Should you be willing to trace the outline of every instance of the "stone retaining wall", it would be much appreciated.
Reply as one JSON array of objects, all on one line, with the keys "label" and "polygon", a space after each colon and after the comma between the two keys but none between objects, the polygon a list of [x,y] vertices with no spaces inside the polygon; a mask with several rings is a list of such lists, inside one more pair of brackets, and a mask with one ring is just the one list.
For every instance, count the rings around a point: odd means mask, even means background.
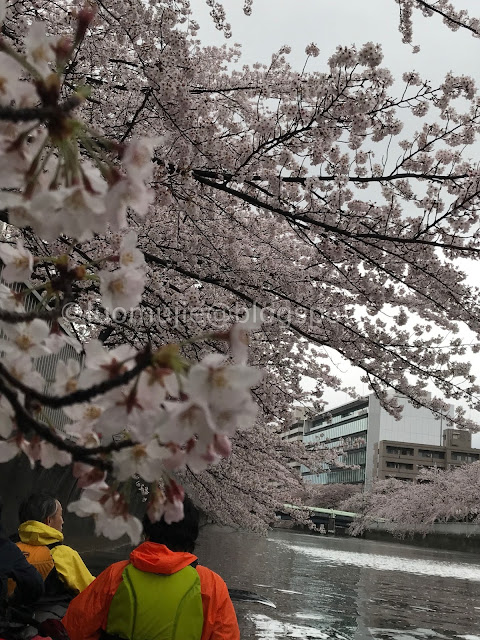
[{"label": "stone retaining wall", "polygon": [[372,523],[364,534],[363,538],[387,541],[397,541],[404,544],[427,547],[462,551],[480,554],[480,525],[469,523],[457,522],[459,523],[439,523],[433,524],[431,530],[427,534],[419,533],[410,534],[406,532],[403,536],[401,531],[394,533],[390,532],[385,523]]}]

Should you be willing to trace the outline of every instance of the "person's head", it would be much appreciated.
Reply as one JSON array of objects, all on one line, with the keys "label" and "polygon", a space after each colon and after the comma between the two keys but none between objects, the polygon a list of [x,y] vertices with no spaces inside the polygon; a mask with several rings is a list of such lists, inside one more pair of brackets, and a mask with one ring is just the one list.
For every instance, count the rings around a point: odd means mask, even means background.
[{"label": "person's head", "polygon": [[21,523],[31,520],[41,522],[61,532],[63,525],[63,512],[62,507],[59,501],[51,495],[44,493],[32,494],[25,500],[21,504],[19,510],[19,519]]},{"label": "person's head", "polygon": [[183,551],[193,553],[195,547],[195,543],[199,532],[199,513],[191,500],[187,497],[184,498],[184,519],[178,522],[167,524],[163,518],[156,522],[152,523],[146,513],[143,519],[144,534],[149,541],[165,545],[172,551]]}]

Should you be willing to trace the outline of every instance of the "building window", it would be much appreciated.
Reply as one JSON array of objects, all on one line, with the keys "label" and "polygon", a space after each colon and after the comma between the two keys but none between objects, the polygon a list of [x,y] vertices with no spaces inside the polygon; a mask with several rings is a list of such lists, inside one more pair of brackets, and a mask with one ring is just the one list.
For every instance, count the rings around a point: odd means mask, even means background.
[{"label": "building window", "polygon": [[452,452],[451,455],[451,459],[456,461],[470,463],[474,462],[479,460],[479,454],[470,454],[462,452]]},{"label": "building window", "polygon": [[414,479],[409,477],[393,476],[395,475],[386,474],[385,478],[388,479],[390,478],[398,480],[404,482],[413,482]]},{"label": "building window", "polygon": [[386,453],[392,455],[406,455],[413,456],[414,454],[414,448],[396,447],[387,445],[386,449]]},{"label": "building window", "polygon": [[434,450],[420,449],[419,448],[418,453],[420,457],[436,459],[444,459],[445,457],[445,453],[446,452]]},{"label": "building window", "polygon": [[368,427],[368,419],[366,418],[356,418],[341,425],[324,427],[321,431],[314,429],[303,439],[306,444],[321,441],[332,440],[348,436],[356,437],[359,434],[366,431]]},{"label": "building window", "polygon": [[413,464],[404,463],[398,462],[387,461],[386,463],[386,467],[388,468],[392,468],[402,470],[413,470]]}]

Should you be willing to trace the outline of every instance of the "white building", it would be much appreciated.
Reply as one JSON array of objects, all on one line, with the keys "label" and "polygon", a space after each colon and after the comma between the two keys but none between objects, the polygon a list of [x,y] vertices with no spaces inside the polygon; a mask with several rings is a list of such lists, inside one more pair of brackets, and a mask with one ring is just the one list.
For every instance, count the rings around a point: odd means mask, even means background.
[{"label": "white building", "polygon": [[323,484],[328,484],[340,482],[370,484],[373,478],[375,445],[381,441],[407,442],[430,445],[442,445],[442,434],[445,421],[436,417],[429,409],[415,407],[403,397],[397,397],[397,401],[403,406],[402,416],[400,420],[396,420],[382,408],[376,396],[372,394],[338,407],[314,417],[312,420],[300,419],[283,434],[286,439],[300,439],[300,434],[306,445],[318,442],[325,442],[328,447],[335,447],[342,443],[345,453],[343,460],[347,465],[359,467],[354,469],[334,468],[315,473],[302,466],[301,471],[306,481]]}]

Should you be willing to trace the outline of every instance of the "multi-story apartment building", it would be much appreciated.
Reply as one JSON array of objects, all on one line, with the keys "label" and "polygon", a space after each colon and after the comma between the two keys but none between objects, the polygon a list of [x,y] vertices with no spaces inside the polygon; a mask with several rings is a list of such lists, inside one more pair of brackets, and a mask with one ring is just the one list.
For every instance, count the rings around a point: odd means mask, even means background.
[{"label": "multi-story apartment building", "polygon": [[374,446],[374,467],[373,478],[378,479],[394,478],[410,481],[414,480],[421,469],[434,467],[445,469],[480,460],[480,449],[471,448],[471,432],[450,429],[445,429],[443,435],[443,446],[408,443],[409,442],[381,441]]},{"label": "multi-story apartment building", "polygon": [[328,447],[334,448],[343,445],[345,453],[341,461],[350,466],[354,465],[359,468],[328,468],[325,464],[325,469],[315,473],[302,466],[301,471],[305,480],[315,483],[323,484],[340,483],[365,483],[368,419],[368,398],[363,398],[314,417],[311,421],[303,421],[303,440],[306,445],[317,443],[323,443]]},{"label": "multi-story apartment building", "polygon": [[340,482],[370,484],[375,475],[375,466],[376,460],[375,445],[383,441],[399,443],[411,443],[442,448],[443,421],[427,409],[414,407],[403,396],[396,399],[403,407],[401,420],[396,420],[382,408],[376,396],[370,395],[340,406],[319,415],[310,420],[300,418],[284,432],[285,439],[302,439],[306,445],[322,442],[328,447],[335,447],[342,445],[345,452],[342,462],[352,468],[326,468],[315,473],[303,466],[299,469],[306,480],[314,483],[327,484]]}]

